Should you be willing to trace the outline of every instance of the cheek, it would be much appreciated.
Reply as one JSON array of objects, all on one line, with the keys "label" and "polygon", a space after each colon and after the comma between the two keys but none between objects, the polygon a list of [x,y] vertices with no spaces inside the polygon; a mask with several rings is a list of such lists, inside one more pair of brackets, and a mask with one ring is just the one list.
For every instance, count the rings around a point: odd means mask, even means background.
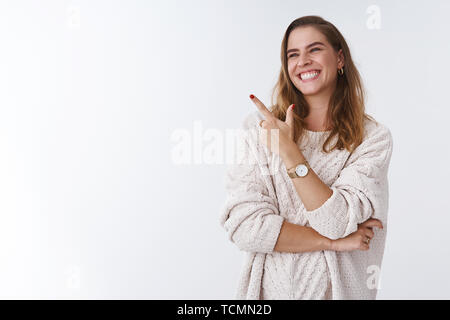
[{"label": "cheek", "polygon": [[295,65],[291,63],[288,62],[288,72],[291,78],[292,77],[294,76]]},{"label": "cheek", "polygon": [[335,57],[324,57],[323,62],[323,64],[327,66],[327,68],[333,69],[336,68],[337,70],[337,61],[333,58]]}]

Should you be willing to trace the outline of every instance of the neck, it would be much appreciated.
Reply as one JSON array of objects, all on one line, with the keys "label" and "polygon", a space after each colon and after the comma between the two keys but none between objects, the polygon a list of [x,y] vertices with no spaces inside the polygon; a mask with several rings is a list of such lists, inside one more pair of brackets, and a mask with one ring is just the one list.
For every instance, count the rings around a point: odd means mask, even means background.
[{"label": "neck", "polygon": [[313,95],[315,96],[305,96],[305,99],[307,102],[310,110],[309,114],[305,119],[307,126],[307,130],[318,131],[324,131],[329,129],[327,125],[327,117],[328,107],[330,96],[319,95],[321,96]]},{"label": "neck", "polygon": [[308,116],[305,120],[307,125],[307,129],[315,131],[323,131],[330,130],[329,126],[327,123],[327,115],[330,99],[336,88],[336,81],[333,84],[325,88],[319,92],[314,95],[304,95],[305,99],[308,104],[310,112]]}]

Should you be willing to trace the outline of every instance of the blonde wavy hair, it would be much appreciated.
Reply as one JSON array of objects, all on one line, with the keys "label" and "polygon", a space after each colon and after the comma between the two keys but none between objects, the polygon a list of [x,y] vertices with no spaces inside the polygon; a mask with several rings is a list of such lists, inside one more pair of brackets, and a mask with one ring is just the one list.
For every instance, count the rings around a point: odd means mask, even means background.
[{"label": "blonde wavy hair", "polygon": [[[349,48],[344,38],[335,26],[319,16],[304,16],[293,21],[288,27],[284,35],[281,46],[281,69],[277,83],[273,89],[271,100],[271,111],[278,119],[285,121],[287,108],[293,103],[295,104],[294,118],[295,122],[294,141],[298,141],[304,136],[305,120],[309,113],[309,107],[303,95],[292,82],[289,76],[287,62],[287,48],[288,38],[291,32],[298,27],[311,26],[323,34],[337,53],[341,48],[344,56],[344,74],[337,77],[336,88],[330,99],[327,117],[327,121],[330,125],[331,131],[324,143],[322,148],[325,153],[331,152],[336,148],[340,150],[346,149],[351,152],[362,143],[364,136],[364,119],[376,120],[365,113],[365,93],[360,75],[352,59]],[[338,138],[334,146],[328,150],[324,149],[337,134]]]}]

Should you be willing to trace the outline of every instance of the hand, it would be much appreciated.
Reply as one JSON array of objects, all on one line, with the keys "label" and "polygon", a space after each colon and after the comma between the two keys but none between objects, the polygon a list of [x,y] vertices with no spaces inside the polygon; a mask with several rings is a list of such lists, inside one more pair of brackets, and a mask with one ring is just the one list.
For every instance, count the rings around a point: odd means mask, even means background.
[{"label": "hand", "polygon": [[358,230],[344,238],[332,240],[331,245],[331,251],[345,251],[362,250],[364,251],[369,250],[369,244],[365,242],[367,238],[372,239],[374,235],[373,227],[383,228],[381,221],[377,219],[370,218],[363,223],[358,225]]},{"label": "hand", "polygon": [[[290,105],[287,110],[286,121],[282,121],[275,117],[257,97],[250,95],[250,97],[265,118],[260,125],[267,131],[263,132],[261,141],[266,145],[271,152],[277,153],[280,155],[284,155],[288,150],[292,149],[292,145],[295,144],[294,139],[294,119],[293,112],[294,105]],[[275,140],[273,147],[271,144],[271,130],[278,130],[279,139],[278,142],[278,149]]]}]

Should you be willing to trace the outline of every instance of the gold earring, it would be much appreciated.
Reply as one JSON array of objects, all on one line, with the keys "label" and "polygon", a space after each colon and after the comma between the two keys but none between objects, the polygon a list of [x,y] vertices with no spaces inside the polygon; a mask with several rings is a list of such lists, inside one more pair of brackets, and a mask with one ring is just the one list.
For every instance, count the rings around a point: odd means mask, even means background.
[{"label": "gold earring", "polygon": [[344,70],[345,69],[341,68],[339,69],[338,70],[338,74],[342,76],[344,74]]}]

